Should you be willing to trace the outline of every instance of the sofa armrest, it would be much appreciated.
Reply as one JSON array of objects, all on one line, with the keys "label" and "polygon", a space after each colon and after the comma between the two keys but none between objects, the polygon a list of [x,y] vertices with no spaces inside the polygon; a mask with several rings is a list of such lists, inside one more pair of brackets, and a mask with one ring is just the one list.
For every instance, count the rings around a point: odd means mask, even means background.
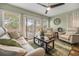
[{"label": "sofa armrest", "polygon": [[73,43],[78,43],[79,41],[79,35],[71,35],[70,39],[72,40],[69,40]]},{"label": "sofa armrest", "polygon": [[19,47],[9,46],[4,45],[0,45],[0,55],[7,56],[22,56],[26,54],[27,53],[25,49]]},{"label": "sofa armrest", "polygon": [[71,35],[71,39],[79,39],[79,35]]},{"label": "sofa armrest", "polygon": [[27,53],[25,56],[44,56],[45,54],[45,50],[42,48],[38,48],[34,50]]}]

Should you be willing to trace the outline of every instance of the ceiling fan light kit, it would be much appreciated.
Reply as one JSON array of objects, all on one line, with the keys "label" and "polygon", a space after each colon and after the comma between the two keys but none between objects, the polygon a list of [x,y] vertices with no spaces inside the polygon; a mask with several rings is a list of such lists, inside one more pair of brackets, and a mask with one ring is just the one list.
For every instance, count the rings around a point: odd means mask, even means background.
[{"label": "ceiling fan light kit", "polygon": [[59,3],[52,5],[47,6],[40,3],[37,3],[40,5],[46,8],[47,8],[45,12],[46,15],[50,9],[53,8],[64,5],[66,3]]},{"label": "ceiling fan light kit", "polygon": [[48,7],[47,9],[48,11],[51,10],[51,7]]}]

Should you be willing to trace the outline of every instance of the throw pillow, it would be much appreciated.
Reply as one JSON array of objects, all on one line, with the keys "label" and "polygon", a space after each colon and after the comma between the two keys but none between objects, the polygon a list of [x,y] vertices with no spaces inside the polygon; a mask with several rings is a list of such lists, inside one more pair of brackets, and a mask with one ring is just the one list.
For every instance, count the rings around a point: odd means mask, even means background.
[{"label": "throw pillow", "polygon": [[12,32],[8,32],[9,36],[14,39],[17,39],[21,36],[18,32],[14,31]]},{"label": "throw pillow", "polygon": [[5,45],[12,46],[21,47],[20,44],[13,40],[1,39],[0,40],[0,44]]},{"label": "throw pillow", "polygon": [[29,52],[35,49],[26,41],[24,37],[21,37],[17,39],[17,41],[22,47],[23,48],[27,50]]}]

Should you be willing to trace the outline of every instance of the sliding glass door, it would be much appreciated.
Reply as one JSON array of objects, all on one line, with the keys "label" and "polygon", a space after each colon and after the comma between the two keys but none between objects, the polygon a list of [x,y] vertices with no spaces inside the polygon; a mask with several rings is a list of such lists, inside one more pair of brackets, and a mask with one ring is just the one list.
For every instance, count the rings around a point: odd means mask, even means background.
[{"label": "sliding glass door", "polygon": [[47,19],[35,18],[29,16],[28,18],[25,14],[24,16],[24,20],[27,20],[25,22],[25,26],[23,27],[26,27],[26,38],[29,39],[33,39],[35,35],[40,29],[41,28],[45,29],[43,30],[47,29],[48,25],[48,20]]},{"label": "sliding glass door", "polygon": [[20,30],[20,25],[19,27],[20,23],[20,15],[16,13],[7,11],[4,11],[3,20],[2,19],[3,23],[3,27],[4,26],[10,31],[15,31],[19,32]]}]

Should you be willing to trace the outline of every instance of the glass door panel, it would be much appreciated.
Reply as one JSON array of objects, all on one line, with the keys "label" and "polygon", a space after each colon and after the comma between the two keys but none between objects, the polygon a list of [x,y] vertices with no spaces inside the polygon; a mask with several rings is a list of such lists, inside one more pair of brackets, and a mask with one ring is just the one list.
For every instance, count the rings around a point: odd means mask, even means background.
[{"label": "glass door panel", "polygon": [[44,26],[42,26],[45,31],[48,27],[48,20],[47,19],[43,19],[42,21],[43,25]]},{"label": "glass door panel", "polygon": [[33,39],[34,35],[34,20],[29,18],[28,17],[26,24],[27,24],[26,28],[27,32],[27,38],[29,39]]},{"label": "glass door panel", "polygon": [[35,33],[39,32],[42,27],[42,24],[41,19],[37,19],[39,20],[35,20]]}]

